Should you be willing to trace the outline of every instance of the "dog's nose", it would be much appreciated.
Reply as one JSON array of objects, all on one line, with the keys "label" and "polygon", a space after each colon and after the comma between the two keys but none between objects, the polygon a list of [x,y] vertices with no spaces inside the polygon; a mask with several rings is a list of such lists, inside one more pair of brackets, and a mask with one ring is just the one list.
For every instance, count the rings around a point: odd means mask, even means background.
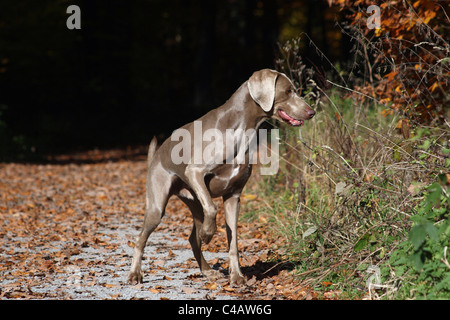
[{"label": "dog's nose", "polygon": [[310,119],[314,117],[315,113],[316,112],[312,109],[310,109],[307,111],[308,117],[308,119]]}]

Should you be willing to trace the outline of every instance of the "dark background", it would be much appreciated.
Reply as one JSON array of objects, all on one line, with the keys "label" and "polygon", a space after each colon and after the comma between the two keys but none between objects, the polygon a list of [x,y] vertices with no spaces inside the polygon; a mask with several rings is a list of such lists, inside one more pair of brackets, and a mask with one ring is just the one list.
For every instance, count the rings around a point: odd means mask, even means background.
[{"label": "dark background", "polygon": [[[147,0],[99,1],[31,0],[9,1],[2,0],[0,6],[0,160],[18,159],[27,157],[97,147],[112,147],[148,143],[153,135],[166,136],[179,126],[195,119],[207,111],[220,105],[257,69],[274,68],[279,51],[278,44],[306,33],[329,59],[336,62],[345,59],[349,50],[349,42],[334,23],[342,18],[342,13],[321,0],[300,0],[294,1],[258,0]],[[81,10],[81,30],[69,30],[66,26],[67,6],[77,4]],[[305,38],[301,50],[304,61],[316,66],[321,64],[320,58]]]}]

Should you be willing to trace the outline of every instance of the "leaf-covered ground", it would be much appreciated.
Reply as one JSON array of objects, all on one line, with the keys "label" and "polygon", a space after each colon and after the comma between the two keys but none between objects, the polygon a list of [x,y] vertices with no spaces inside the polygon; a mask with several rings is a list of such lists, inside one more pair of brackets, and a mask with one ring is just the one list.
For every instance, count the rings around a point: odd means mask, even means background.
[{"label": "leaf-covered ground", "polygon": [[239,242],[241,267],[248,280],[245,287],[231,287],[228,278],[228,259],[225,226],[220,200],[218,203],[218,231],[209,245],[204,246],[205,257],[212,266],[223,273],[223,279],[212,282],[201,276],[188,242],[192,221],[190,213],[183,203],[174,197],[170,199],[162,222],[149,239],[143,262],[144,283],[133,286],[126,284],[135,239],[141,227],[144,210],[144,193],[146,166],[145,148],[123,150],[97,151],[57,157],[49,164],[0,164],[0,299],[315,299],[317,295],[294,280],[289,264],[276,260],[277,242],[267,234],[265,223],[239,223]]}]

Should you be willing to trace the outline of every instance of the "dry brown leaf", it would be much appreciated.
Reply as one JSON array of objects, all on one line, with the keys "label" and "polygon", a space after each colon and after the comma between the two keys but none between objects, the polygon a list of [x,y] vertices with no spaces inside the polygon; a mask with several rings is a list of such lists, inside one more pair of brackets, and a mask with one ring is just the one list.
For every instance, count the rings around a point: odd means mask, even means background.
[{"label": "dry brown leaf", "polygon": [[204,286],[205,289],[212,290],[212,291],[217,289],[218,287],[216,283],[212,282],[208,283],[207,282]]},{"label": "dry brown leaf", "polygon": [[194,288],[190,287],[181,287],[181,289],[184,293],[188,294],[192,294],[198,291]]},{"label": "dry brown leaf", "polygon": [[228,292],[234,292],[235,290],[235,289],[229,286],[224,286],[223,289]]}]

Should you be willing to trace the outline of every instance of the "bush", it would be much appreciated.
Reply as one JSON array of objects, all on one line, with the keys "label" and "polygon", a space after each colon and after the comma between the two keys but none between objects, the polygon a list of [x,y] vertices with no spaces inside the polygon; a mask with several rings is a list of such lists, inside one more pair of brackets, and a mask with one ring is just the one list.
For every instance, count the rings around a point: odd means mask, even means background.
[{"label": "bush", "polygon": [[449,193],[450,189],[447,184],[447,178],[445,174],[441,174],[438,181],[427,187],[423,201],[418,206],[416,215],[412,216],[413,226],[410,230],[408,240],[402,242],[396,251],[392,254],[388,264],[391,272],[387,280],[396,282],[398,289],[397,298],[413,298],[434,299],[439,298],[448,299],[450,295],[450,265],[447,259],[447,252],[450,241],[450,200]]},{"label": "bush", "polygon": [[[298,55],[298,38],[280,46],[278,69],[288,74],[300,88],[300,92],[317,111],[316,116],[301,129],[282,126],[280,153],[281,162],[278,175],[255,179],[264,205],[247,204],[245,218],[263,217],[270,221],[275,236],[283,235],[285,258],[296,264],[296,273],[302,283],[317,290],[337,289],[343,292],[342,297],[353,298],[358,297],[383,298],[450,297],[447,291],[446,261],[445,248],[448,242],[448,203],[448,190],[443,187],[450,182],[450,176],[443,174],[450,170],[449,154],[450,128],[448,124],[427,126],[406,118],[404,112],[385,113],[385,106],[373,99],[358,99],[362,93],[351,88],[348,84],[356,82],[353,75],[342,72],[335,78],[348,77],[341,86],[331,90],[322,85],[337,82],[331,74],[325,76],[305,67]],[[441,207],[433,205],[437,195],[436,178],[440,183]],[[409,270],[413,266],[423,271]],[[412,290],[416,293],[407,295]]]},{"label": "bush", "polygon": [[[395,111],[402,114],[415,123],[428,124],[444,123],[446,116],[445,106],[449,104],[450,46],[445,37],[447,27],[450,20],[446,12],[448,4],[432,0],[398,1],[380,1],[376,3],[371,0],[333,0],[333,2],[348,12],[349,25],[342,27],[352,38],[355,42],[355,62],[351,70],[367,80],[352,87],[364,94],[359,97],[364,100],[366,96],[375,97],[390,106],[389,112]],[[380,8],[380,29],[368,29],[367,22],[370,14],[366,12],[367,8],[375,3]]]}]

